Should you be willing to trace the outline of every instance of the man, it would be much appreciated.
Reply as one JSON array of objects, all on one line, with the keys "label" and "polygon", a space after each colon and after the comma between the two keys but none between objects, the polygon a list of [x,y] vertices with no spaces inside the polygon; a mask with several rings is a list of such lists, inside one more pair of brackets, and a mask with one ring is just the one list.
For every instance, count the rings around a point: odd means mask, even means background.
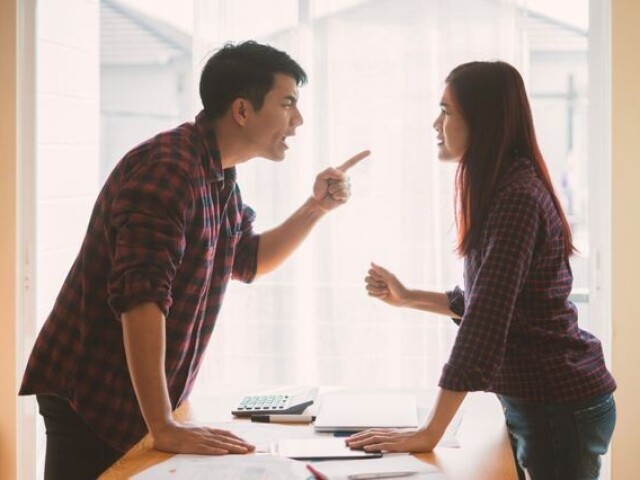
[{"label": "man", "polygon": [[94,478],[150,431],[157,450],[182,453],[215,454],[251,452],[254,447],[227,431],[194,426],[172,420],[171,412],[189,396],[218,314],[227,283],[231,277],[247,282],[274,269],[292,253],[323,215],[347,201],[351,191],[345,171],[369,154],[363,151],[337,168],[324,169],[315,180],[312,196],[281,225],[258,236],[253,230],[254,211],[242,203],[234,166],[256,157],[279,161],[285,158],[287,140],[304,121],[297,107],[298,87],[306,82],[306,72],[285,53],[254,42],[226,46],[214,54],[203,69],[199,88],[204,108],[195,121],[160,134],[133,149],[117,164],[97,199],[81,250],[37,339],[24,376],[20,394],[36,394],[47,432],[45,478],[57,479]]}]

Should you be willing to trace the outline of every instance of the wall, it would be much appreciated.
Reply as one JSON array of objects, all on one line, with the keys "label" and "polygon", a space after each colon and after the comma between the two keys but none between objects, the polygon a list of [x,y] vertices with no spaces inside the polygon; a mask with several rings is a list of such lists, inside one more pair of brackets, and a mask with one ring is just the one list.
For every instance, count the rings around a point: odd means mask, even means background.
[{"label": "wall", "polygon": [[[99,174],[99,5],[97,0],[40,0],[37,4],[37,46],[38,50],[36,95],[38,104],[37,166],[36,173],[37,191],[37,257],[38,301],[36,318],[39,325],[43,322],[74,259],[85,231],[92,206],[100,185]],[[73,16],[61,15],[61,11],[73,12]],[[60,65],[73,65],[73,68],[60,68]]]},{"label": "wall", "polygon": [[111,65],[102,65],[100,73],[101,104],[101,184],[115,164],[133,147],[162,131],[170,129],[183,122],[193,120],[190,102],[190,96],[192,81],[190,56],[185,53],[182,57],[166,63],[133,65],[126,63]]},{"label": "wall", "polygon": [[640,99],[638,79],[640,75],[640,56],[637,49],[640,44],[640,2],[636,0],[611,0],[612,25],[612,213],[612,359],[613,371],[619,386],[616,398],[619,414],[612,452],[612,479],[619,480],[637,478],[640,470],[640,456],[637,449],[640,444],[640,378],[638,374],[640,363],[640,349],[637,344],[640,337],[640,305],[638,298],[640,259],[640,190],[639,186],[640,170],[638,131],[640,106]]},{"label": "wall", "polygon": [[16,106],[17,90],[16,74],[17,70],[17,0],[1,0],[0,5],[0,86],[0,158],[0,233],[0,306],[0,330],[2,334],[0,340],[0,396],[2,408],[0,416],[0,478],[11,479],[16,477],[16,417],[17,399],[15,394],[16,382],[16,283],[17,275],[16,268],[17,204],[16,200],[17,156],[17,110]]}]

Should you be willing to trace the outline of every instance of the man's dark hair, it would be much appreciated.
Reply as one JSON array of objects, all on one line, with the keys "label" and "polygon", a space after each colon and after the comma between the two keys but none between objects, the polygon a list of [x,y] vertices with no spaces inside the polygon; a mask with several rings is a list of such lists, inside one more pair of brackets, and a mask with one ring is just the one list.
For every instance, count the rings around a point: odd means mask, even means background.
[{"label": "man's dark hair", "polygon": [[260,110],[263,104],[265,95],[271,90],[274,82],[274,74],[279,73],[291,76],[299,86],[307,82],[307,76],[303,69],[286,53],[267,45],[260,44],[254,41],[248,41],[238,44],[227,44],[216,52],[207,62],[201,74],[199,90],[204,109],[207,117],[216,120],[225,114],[234,100],[241,97],[249,100],[255,110]]}]

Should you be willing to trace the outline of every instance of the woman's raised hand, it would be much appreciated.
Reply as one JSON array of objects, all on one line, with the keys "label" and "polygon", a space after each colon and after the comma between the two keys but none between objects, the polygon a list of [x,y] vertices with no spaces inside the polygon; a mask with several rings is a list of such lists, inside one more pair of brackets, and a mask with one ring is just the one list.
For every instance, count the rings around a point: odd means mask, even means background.
[{"label": "woman's raised hand", "polygon": [[393,306],[406,306],[409,300],[409,290],[398,280],[396,276],[384,268],[372,262],[365,281],[368,294],[373,297],[377,298]]}]

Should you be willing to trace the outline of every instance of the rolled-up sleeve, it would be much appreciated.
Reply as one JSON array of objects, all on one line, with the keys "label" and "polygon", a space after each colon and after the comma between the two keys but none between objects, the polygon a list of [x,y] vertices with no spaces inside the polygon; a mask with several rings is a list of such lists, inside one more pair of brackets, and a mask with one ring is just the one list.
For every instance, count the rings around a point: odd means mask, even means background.
[{"label": "rolled-up sleeve", "polygon": [[233,262],[232,278],[247,283],[251,283],[255,278],[257,271],[257,259],[260,236],[254,232],[253,227],[256,215],[253,209],[247,205],[242,205],[240,234]]},{"label": "rolled-up sleeve", "polygon": [[504,357],[507,335],[514,312],[516,301],[528,273],[536,242],[540,219],[540,210],[536,198],[526,192],[514,191],[497,199],[487,218],[480,251],[481,258],[475,277],[467,288],[467,297],[459,330],[449,360],[445,365],[439,384],[443,388],[459,391],[471,391],[486,390],[490,385],[494,376]]},{"label": "rolled-up sleeve", "polygon": [[452,318],[453,322],[459,325],[464,314],[465,308],[464,291],[457,285],[453,290],[444,292],[448,299],[449,304],[449,308],[452,312],[461,318]]},{"label": "rolled-up sleeve", "polygon": [[155,302],[167,316],[172,303],[171,284],[185,252],[185,226],[192,214],[193,190],[185,172],[168,162],[158,162],[144,168],[127,181],[115,199],[111,211],[112,232],[110,233],[113,268],[108,280],[108,301],[117,318],[123,313],[142,303]]}]

